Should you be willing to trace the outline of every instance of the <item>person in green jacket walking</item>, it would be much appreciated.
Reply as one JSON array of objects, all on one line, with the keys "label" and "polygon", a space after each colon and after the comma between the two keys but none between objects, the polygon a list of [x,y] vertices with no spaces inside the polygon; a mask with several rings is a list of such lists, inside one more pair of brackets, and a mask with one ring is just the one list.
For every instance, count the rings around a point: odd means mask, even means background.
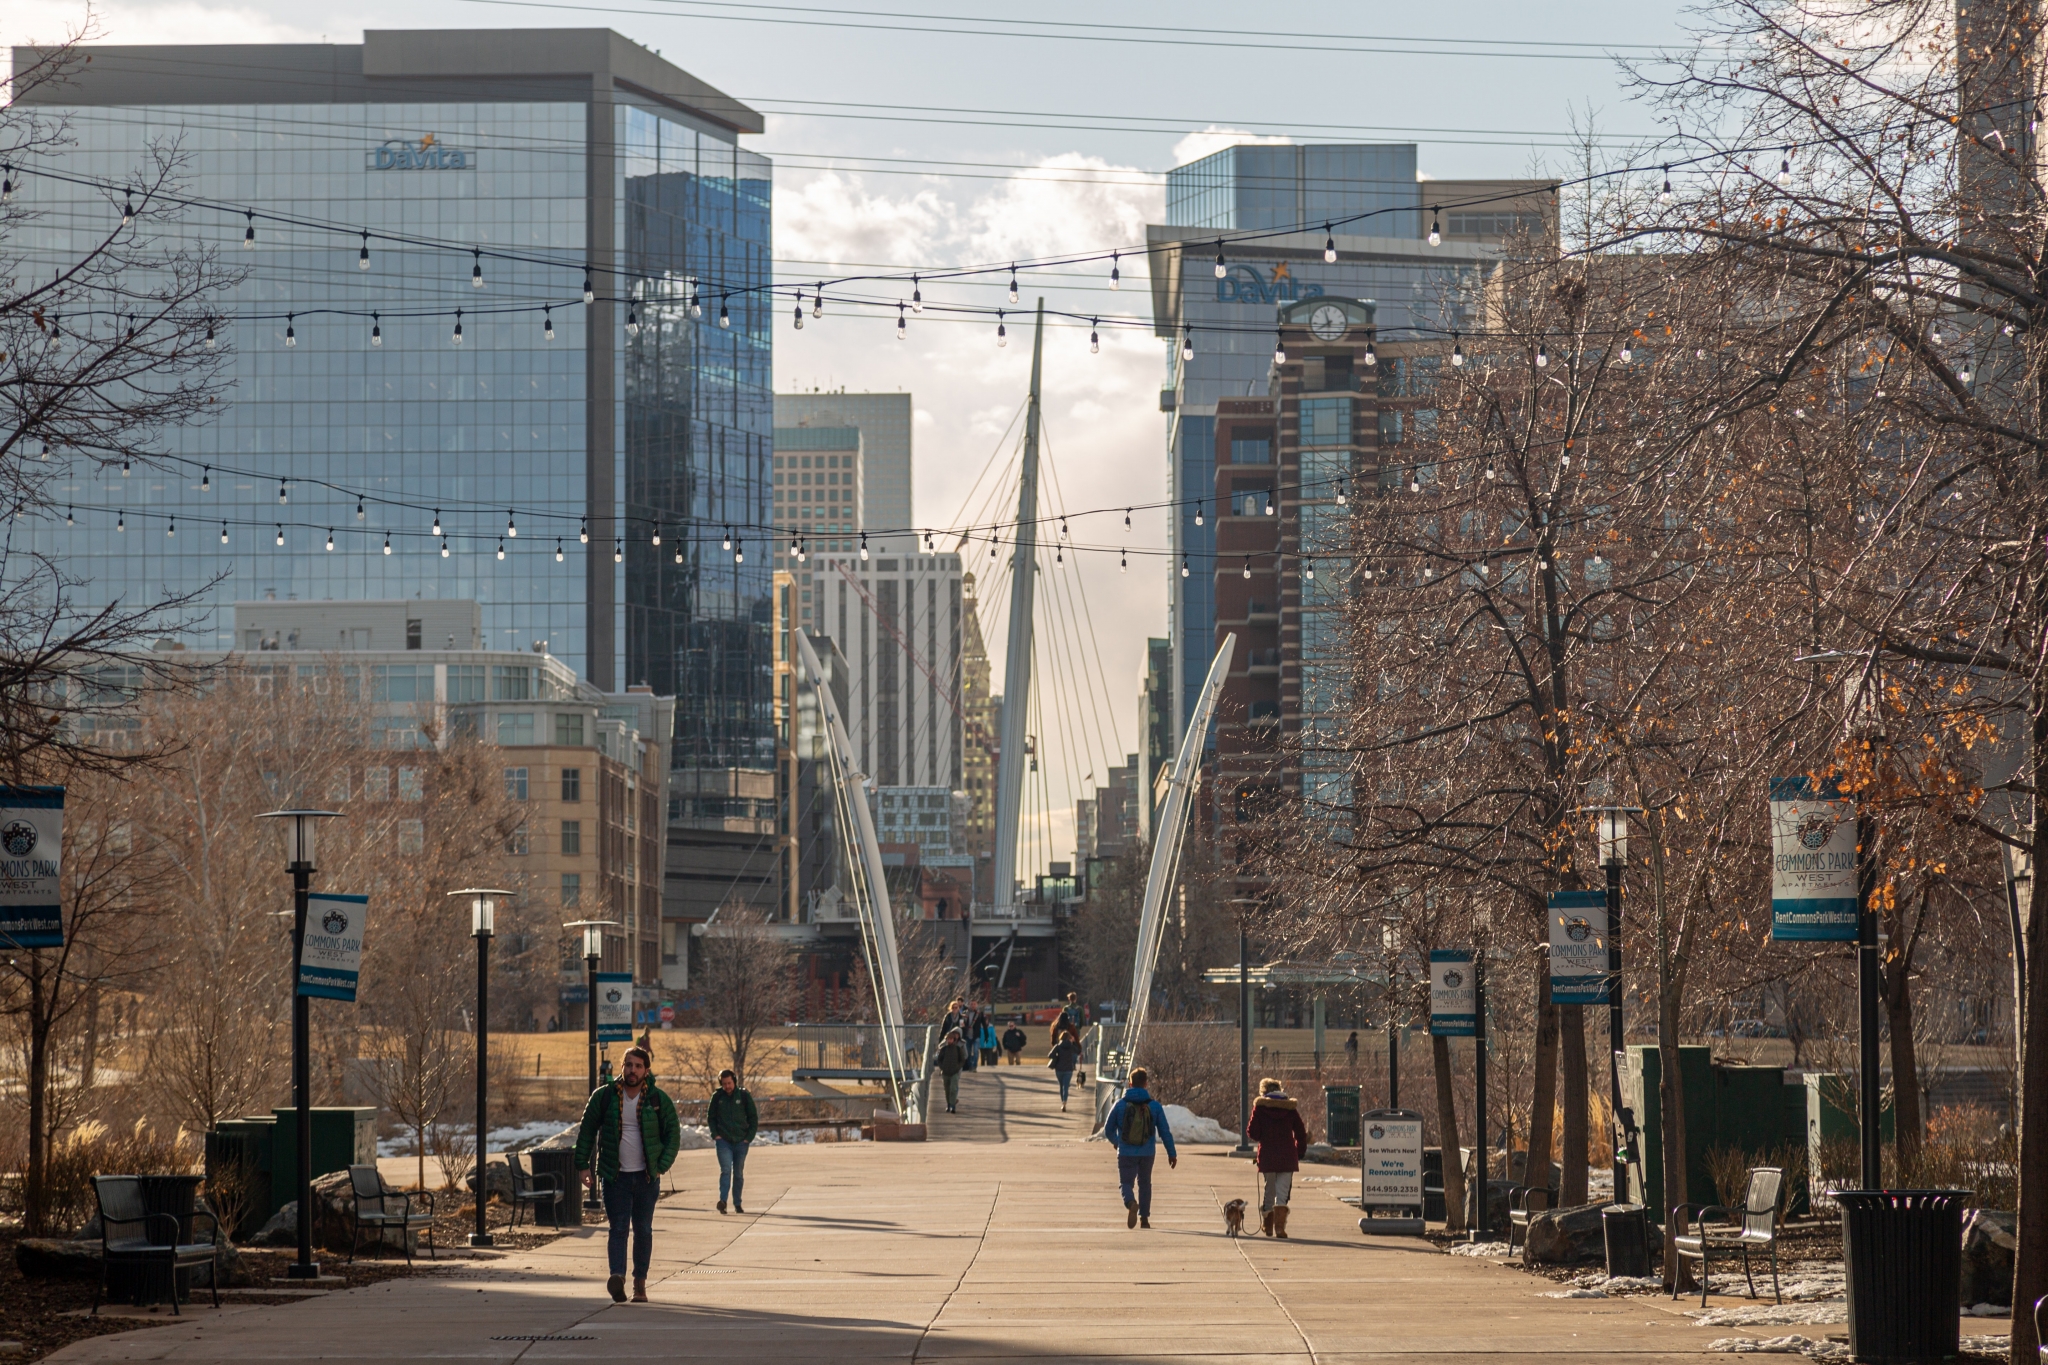
[{"label": "person in green jacket walking", "polygon": [[719,1075],[718,1088],[712,1095],[707,1109],[706,1124],[715,1141],[720,1170],[718,1211],[724,1215],[729,1193],[735,1213],[744,1214],[742,1198],[745,1160],[751,1143],[759,1131],[759,1116],[755,1101],[747,1090],[738,1086],[735,1071],[726,1068]]},{"label": "person in green jacket walking", "polygon": [[659,1189],[659,1177],[673,1164],[680,1147],[680,1126],[673,1100],[653,1084],[650,1053],[637,1046],[626,1051],[618,1078],[602,1085],[589,1097],[573,1155],[576,1169],[588,1170],[594,1157],[609,1224],[609,1293],[615,1302],[625,1302],[626,1245],[631,1226],[634,1275],[633,1302],[647,1303],[646,1282],[652,1255],[652,1218]]}]

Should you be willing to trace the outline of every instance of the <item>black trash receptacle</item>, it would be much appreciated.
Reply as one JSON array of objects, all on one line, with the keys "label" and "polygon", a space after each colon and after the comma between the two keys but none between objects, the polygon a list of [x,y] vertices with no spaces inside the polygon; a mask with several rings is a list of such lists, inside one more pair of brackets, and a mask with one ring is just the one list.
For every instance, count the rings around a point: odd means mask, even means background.
[{"label": "black trash receptacle", "polygon": [[1962,1211],[1969,1192],[1954,1190],[1892,1190],[1888,1191],[1837,1191],[1834,1196],[1841,1208],[1851,1356],[1857,1362],[1914,1361],[1954,1358],[1959,1352],[1959,1290]]},{"label": "black trash receptacle", "polygon": [[530,1150],[526,1155],[533,1175],[553,1175],[559,1189],[564,1191],[563,1197],[555,1203],[541,1202],[534,1205],[534,1221],[539,1226],[579,1226],[582,1221],[582,1183],[574,1166],[574,1153],[568,1149]]},{"label": "black trash receptacle", "polygon": [[1646,1278],[1650,1273],[1647,1208],[1643,1205],[1617,1204],[1602,1208],[1602,1222],[1607,1274],[1611,1277]]},{"label": "black trash receptacle", "polygon": [[1354,1085],[1325,1085],[1326,1139],[1332,1147],[1355,1147],[1360,1145],[1361,1121],[1361,1087]]}]

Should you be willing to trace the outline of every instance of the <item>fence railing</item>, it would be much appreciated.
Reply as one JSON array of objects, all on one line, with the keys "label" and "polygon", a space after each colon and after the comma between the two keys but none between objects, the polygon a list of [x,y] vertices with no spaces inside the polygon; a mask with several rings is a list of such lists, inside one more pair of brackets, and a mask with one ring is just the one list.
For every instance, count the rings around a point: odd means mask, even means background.
[{"label": "fence railing", "polygon": [[[793,1074],[796,1080],[891,1080],[890,1050],[887,1045],[889,1026],[874,1024],[839,1025],[823,1024],[798,1024],[793,1030],[798,1052]],[[913,1077],[920,1073],[930,1052],[931,1024],[912,1024],[896,1028],[897,1055],[906,1074]]]}]

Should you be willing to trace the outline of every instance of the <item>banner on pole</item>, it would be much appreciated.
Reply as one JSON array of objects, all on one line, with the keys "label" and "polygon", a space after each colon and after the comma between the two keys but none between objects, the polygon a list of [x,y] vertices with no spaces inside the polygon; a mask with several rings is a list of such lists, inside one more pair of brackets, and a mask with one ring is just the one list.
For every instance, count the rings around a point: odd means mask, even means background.
[{"label": "banner on pole", "polygon": [[1609,946],[1607,905],[1605,891],[1554,891],[1548,896],[1551,994],[1553,1003],[1565,1005],[1595,1005],[1607,1002]]},{"label": "banner on pole", "polygon": [[1842,796],[1835,778],[1816,784],[1805,776],[1771,779],[1769,795],[1773,838],[1772,901],[1772,938],[1790,941],[1855,941],[1858,936],[1857,824],[1854,801]]},{"label": "banner on pole", "polygon": [[630,1042],[633,1037],[633,978],[631,973],[600,973],[596,974],[598,1039],[599,1043]]},{"label": "banner on pole", "polygon": [[1468,949],[1435,949],[1430,951],[1430,1031],[1433,1036],[1468,1037],[1476,1035],[1477,1012],[1473,952]]},{"label": "banner on pole", "polygon": [[355,1003],[362,958],[367,916],[367,896],[330,893],[310,894],[296,994],[303,996]]},{"label": "banner on pole", "polygon": [[0,943],[26,949],[63,946],[61,906],[61,846],[64,788],[60,786],[0,786]]}]

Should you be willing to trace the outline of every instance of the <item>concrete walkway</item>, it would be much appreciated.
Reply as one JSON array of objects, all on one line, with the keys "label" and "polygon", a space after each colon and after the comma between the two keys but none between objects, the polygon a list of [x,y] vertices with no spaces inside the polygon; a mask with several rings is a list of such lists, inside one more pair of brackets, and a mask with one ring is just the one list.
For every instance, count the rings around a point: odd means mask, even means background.
[{"label": "concrete walkway", "polygon": [[746,1218],[717,1215],[714,1154],[686,1151],[675,1169],[682,1191],[659,1206],[653,1304],[613,1306],[603,1293],[604,1230],[590,1227],[538,1250],[286,1306],[248,1308],[80,1343],[52,1358],[63,1361],[532,1361],[713,1360],[723,1362],[1040,1361],[1365,1362],[1595,1359],[1606,1365],[1698,1358],[1714,1332],[1695,1328],[1654,1300],[1562,1301],[1536,1297],[1543,1283],[1493,1264],[1441,1255],[1423,1244],[1365,1242],[1332,1180],[1297,1185],[1292,1241],[1221,1236],[1221,1203],[1251,1193],[1249,1164],[1210,1147],[1185,1150],[1176,1172],[1160,1164],[1152,1231],[1126,1231],[1108,1148],[1085,1142],[1085,1105],[1062,1116],[1049,1070],[1007,1065],[964,1077],[960,1113],[935,1116],[930,1143],[757,1148],[750,1163]]}]

